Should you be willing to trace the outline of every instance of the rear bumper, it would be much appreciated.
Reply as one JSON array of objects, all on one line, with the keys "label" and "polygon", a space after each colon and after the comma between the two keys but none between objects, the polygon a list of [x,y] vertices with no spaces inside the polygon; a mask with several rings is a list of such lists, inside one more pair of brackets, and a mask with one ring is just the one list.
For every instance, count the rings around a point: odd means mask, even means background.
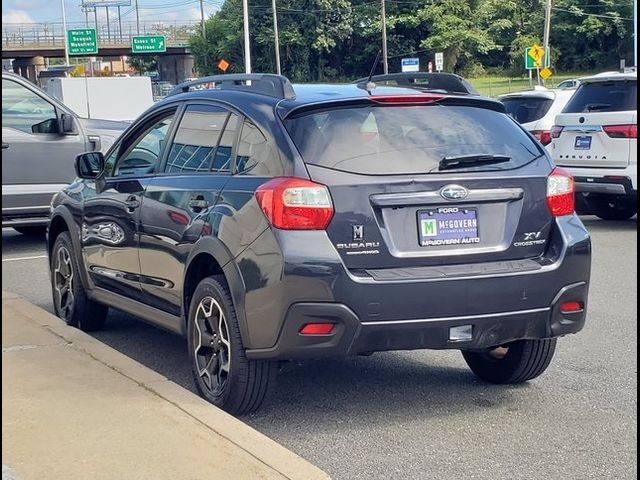
[{"label": "rear bumper", "polygon": [[[528,260],[479,265],[460,265],[437,269],[438,276],[421,270],[420,277],[404,277],[400,280],[358,276],[346,270],[327,239],[327,248],[318,248],[316,261],[308,261],[308,246],[300,239],[315,235],[313,245],[319,246],[324,232],[289,234],[280,238],[280,246],[289,253],[283,264],[274,263],[273,271],[262,274],[260,287],[247,293],[242,310],[246,323],[245,345],[248,357],[266,359],[311,358],[389,350],[420,349],[471,349],[488,347],[521,339],[548,338],[578,332],[585,323],[585,311],[564,315],[559,313],[559,304],[564,301],[577,301],[586,306],[590,269],[590,238],[576,215],[556,219],[557,224],[543,257]],[[307,336],[298,334],[305,323],[335,323],[330,335]],[[470,325],[473,337],[463,342],[450,339],[450,328]],[[244,273],[246,285],[251,287],[255,269]],[[241,265],[251,265],[250,259],[241,259]]]},{"label": "rear bumper", "polygon": [[[276,345],[272,348],[247,351],[247,357],[257,359],[283,359],[332,357],[368,353],[376,351],[426,349],[480,349],[503,344],[517,340],[550,338],[577,332],[583,328],[586,318],[587,283],[582,282],[563,287],[549,307],[491,314],[438,318],[385,321],[361,322],[357,315],[345,305],[336,303],[299,303],[292,305],[287,314],[281,334]],[[327,335],[300,335],[300,330],[306,323],[329,322],[335,324],[332,333]],[[560,312],[560,304],[566,301],[579,301],[586,307],[578,312],[568,314]],[[451,330],[456,327],[465,327],[470,334],[470,339],[458,340]]]},{"label": "rear bumper", "polygon": [[603,169],[562,167],[569,171],[574,177],[576,184],[576,189],[578,192],[620,195],[631,195],[637,193],[637,166],[633,165],[623,169]]}]

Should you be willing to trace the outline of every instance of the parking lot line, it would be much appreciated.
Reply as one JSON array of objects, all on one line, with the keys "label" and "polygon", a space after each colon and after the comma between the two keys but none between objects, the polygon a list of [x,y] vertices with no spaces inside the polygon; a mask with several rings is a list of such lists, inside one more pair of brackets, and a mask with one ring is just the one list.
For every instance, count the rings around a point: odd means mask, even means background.
[{"label": "parking lot line", "polygon": [[26,260],[30,260],[43,258],[47,258],[47,255],[35,255],[37,256],[18,257],[8,258],[4,258],[3,257],[2,262],[21,261]]}]

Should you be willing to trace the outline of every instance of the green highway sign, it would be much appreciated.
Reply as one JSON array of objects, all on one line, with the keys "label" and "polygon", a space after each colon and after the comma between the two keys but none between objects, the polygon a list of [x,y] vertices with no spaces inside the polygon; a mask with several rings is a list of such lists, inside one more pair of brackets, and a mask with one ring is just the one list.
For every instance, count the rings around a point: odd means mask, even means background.
[{"label": "green highway sign", "polygon": [[[548,46],[546,55],[542,54],[543,49],[537,45],[535,45],[525,49],[525,69],[531,69],[546,68],[550,67],[550,49]],[[544,60],[544,66],[542,64]]]},{"label": "green highway sign", "polygon": [[133,36],[131,44],[132,53],[159,53],[166,52],[166,41],[164,35],[147,35],[143,36]]},{"label": "green highway sign", "polygon": [[97,43],[96,30],[92,28],[85,28],[83,29],[71,29],[67,31],[68,51],[69,55],[93,55],[98,53],[98,47]]}]

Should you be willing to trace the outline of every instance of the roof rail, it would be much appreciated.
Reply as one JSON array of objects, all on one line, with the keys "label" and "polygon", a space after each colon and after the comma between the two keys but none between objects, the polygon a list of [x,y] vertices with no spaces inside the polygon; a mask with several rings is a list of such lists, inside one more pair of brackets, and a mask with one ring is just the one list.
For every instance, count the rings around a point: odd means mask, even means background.
[{"label": "roof rail", "polygon": [[191,87],[206,84],[214,84],[214,88],[243,91],[284,99],[291,99],[295,98],[295,93],[293,87],[290,82],[285,76],[273,74],[225,74],[223,75],[218,75],[202,77],[195,80],[184,82],[174,87],[167,96],[171,96],[181,93],[188,92]]}]

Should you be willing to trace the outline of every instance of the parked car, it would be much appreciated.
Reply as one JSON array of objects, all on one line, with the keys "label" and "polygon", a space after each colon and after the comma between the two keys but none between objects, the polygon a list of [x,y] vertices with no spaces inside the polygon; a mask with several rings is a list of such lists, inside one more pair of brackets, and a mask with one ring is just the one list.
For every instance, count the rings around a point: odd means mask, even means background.
[{"label": "parked car", "polygon": [[550,150],[556,164],[566,167],[575,177],[578,199],[583,209],[607,220],[622,220],[630,218],[637,213],[637,72],[621,73],[612,72],[581,79],[581,84],[574,95],[556,119],[556,124],[553,128]]},{"label": "parked car", "polygon": [[96,151],[76,157],[79,180],[54,197],[48,242],[55,313],[69,324],[89,331],[103,327],[109,306],[186,336],[195,385],[205,399],[237,415],[256,409],[263,401],[281,360],[356,355],[388,350],[458,349],[475,375],[497,384],[525,382],[540,375],[550,364],[559,336],[580,331],[585,323],[590,267],[590,238],[574,210],[572,178],[553,165],[547,151],[508,116],[500,102],[476,96],[422,92],[396,87],[380,87],[371,92],[353,85],[291,85],[284,76],[254,74],[207,77],[198,81],[215,84],[215,89],[190,91],[194,84],[181,84],[164,100],[154,105],[123,134],[105,157]]},{"label": "parked car", "polygon": [[504,104],[508,114],[521,124],[524,128],[530,132],[545,146],[551,142],[551,129],[555,122],[555,118],[556,114],[560,113],[573,94],[572,90],[549,90],[545,88],[511,93],[497,97]]},{"label": "parked car", "polygon": [[456,74],[440,72],[402,72],[398,73],[375,75],[370,78],[361,78],[354,83],[363,85],[370,81],[379,86],[396,86],[426,91],[440,90],[444,92],[463,94],[479,95],[476,89],[464,78]]},{"label": "parked car", "polygon": [[50,211],[50,204],[53,194],[68,185],[75,178],[73,156],[88,150],[107,150],[130,123],[80,118],[68,108],[22,77],[8,72],[2,72],[2,227],[12,227],[22,233],[44,233]]},{"label": "parked car", "polygon": [[577,88],[580,84],[580,80],[578,79],[568,79],[559,83],[556,88],[561,89],[573,89]]}]

